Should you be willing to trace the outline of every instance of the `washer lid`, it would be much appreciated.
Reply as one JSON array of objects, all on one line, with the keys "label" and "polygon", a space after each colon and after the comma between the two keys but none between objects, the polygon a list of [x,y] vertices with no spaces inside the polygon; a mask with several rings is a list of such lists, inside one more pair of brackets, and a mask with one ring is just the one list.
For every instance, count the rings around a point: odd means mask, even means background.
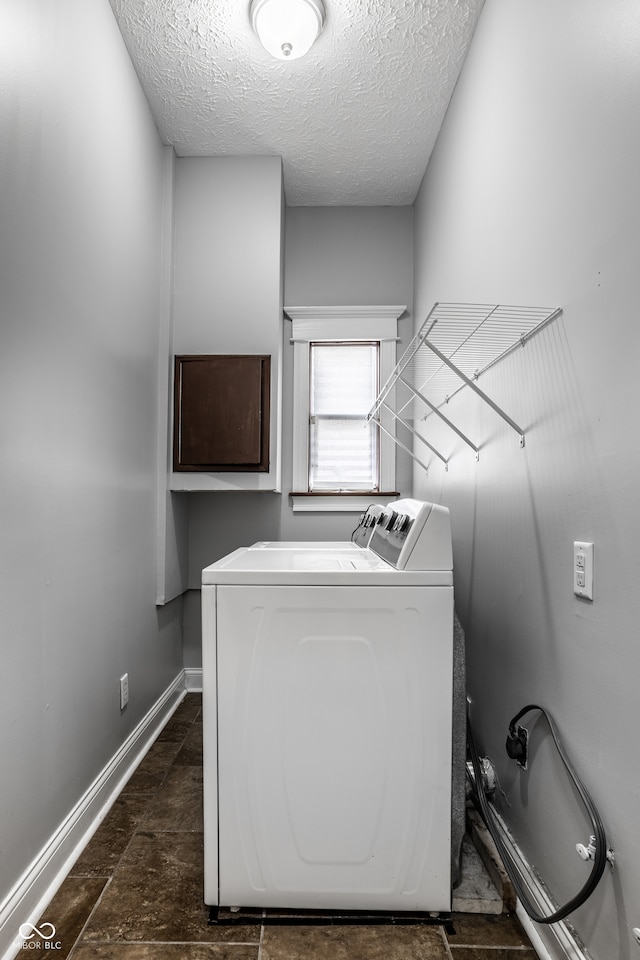
[{"label": "washer lid", "polygon": [[259,544],[239,549],[205,568],[202,573],[202,584],[324,585],[383,585],[387,586],[452,585],[452,571],[399,571],[369,549],[315,549],[316,545],[301,543],[286,547],[269,549]]},{"label": "washer lid", "polygon": [[258,550],[290,550],[295,549],[308,551],[327,552],[325,551],[342,552],[356,552],[360,550],[357,544],[351,541],[259,541],[246,548],[251,551]]}]

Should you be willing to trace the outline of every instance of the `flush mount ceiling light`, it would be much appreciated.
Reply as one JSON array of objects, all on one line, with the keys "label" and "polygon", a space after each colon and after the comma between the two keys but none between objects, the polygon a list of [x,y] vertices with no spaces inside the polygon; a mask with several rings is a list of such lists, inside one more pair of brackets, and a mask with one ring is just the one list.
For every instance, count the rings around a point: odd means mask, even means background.
[{"label": "flush mount ceiling light", "polygon": [[325,12],[322,0],[252,0],[250,7],[250,15],[253,28],[265,49],[274,57],[284,60],[292,60],[303,56],[310,49],[322,30],[325,18]]}]

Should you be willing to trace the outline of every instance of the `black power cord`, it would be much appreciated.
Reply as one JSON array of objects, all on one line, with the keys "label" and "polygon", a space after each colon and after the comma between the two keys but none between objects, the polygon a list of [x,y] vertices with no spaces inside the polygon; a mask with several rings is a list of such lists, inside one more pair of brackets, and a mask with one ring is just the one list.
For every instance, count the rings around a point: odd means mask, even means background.
[{"label": "black power cord", "polygon": [[546,720],[561,759],[589,814],[595,838],[595,854],[593,866],[588,879],[582,888],[572,899],[548,916],[541,915],[530,899],[523,885],[519,871],[495,824],[494,817],[484,792],[480,761],[472,734],[469,718],[467,716],[467,738],[474,776],[474,789],[483,817],[497,848],[505,868],[519,899],[530,918],[539,924],[550,924],[561,920],[580,906],[591,896],[603,874],[607,861],[607,842],[604,827],[597,809],[587,790],[573,769],[560,743],[553,721],[545,709],[535,704],[529,704],[521,709],[509,724],[510,737],[518,740],[517,722],[526,714],[535,710],[540,712]]}]

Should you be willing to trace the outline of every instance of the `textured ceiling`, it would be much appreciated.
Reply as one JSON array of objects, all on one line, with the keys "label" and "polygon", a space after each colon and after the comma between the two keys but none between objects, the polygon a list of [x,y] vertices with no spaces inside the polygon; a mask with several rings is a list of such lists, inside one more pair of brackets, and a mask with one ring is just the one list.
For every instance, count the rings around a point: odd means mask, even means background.
[{"label": "textured ceiling", "polygon": [[165,142],[172,144],[178,156],[282,155],[287,205],[400,205],[413,203],[441,124],[484,0],[325,0],[327,18],[323,32],[307,57],[289,62],[272,59],[261,47],[249,23],[249,0],[109,0]]}]

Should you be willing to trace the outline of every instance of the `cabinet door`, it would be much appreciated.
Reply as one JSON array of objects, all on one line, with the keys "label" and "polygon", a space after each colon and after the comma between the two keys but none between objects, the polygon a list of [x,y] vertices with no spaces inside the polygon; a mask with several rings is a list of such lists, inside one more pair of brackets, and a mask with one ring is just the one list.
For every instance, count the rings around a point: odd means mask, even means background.
[{"label": "cabinet door", "polygon": [[174,470],[215,472],[230,471],[245,471],[266,472],[269,468],[269,427],[270,357],[254,355],[190,355],[175,357],[174,414]]}]

